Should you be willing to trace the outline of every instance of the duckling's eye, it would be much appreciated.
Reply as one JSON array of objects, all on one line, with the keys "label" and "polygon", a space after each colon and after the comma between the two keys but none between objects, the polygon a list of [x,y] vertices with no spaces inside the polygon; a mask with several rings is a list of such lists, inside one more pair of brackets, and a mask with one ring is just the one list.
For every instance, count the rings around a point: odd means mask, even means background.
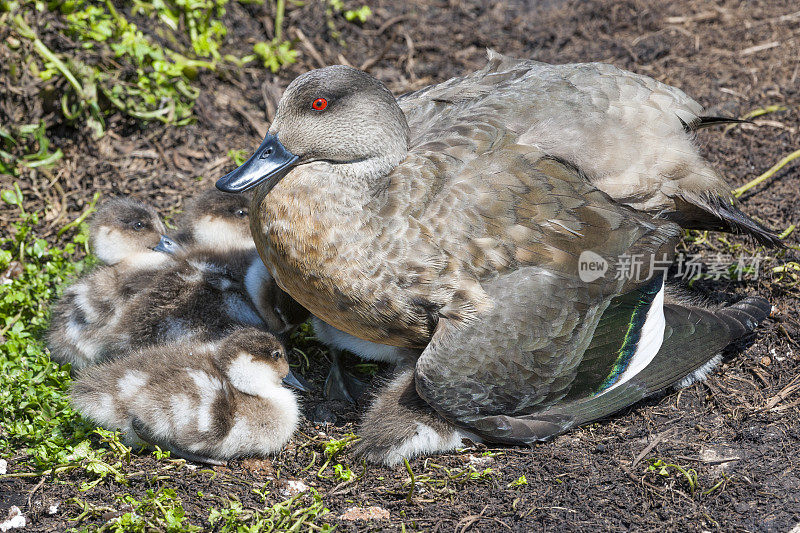
[{"label": "duckling's eye", "polygon": [[272,358],[277,360],[278,359],[282,358],[282,352],[279,350],[273,350],[270,354]]},{"label": "duckling's eye", "polygon": [[317,111],[321,111],[325,109],[327,107],[328,103],[326,99],[322,98],[317,98],[319,99],[314,100],[312,104],[312,108]]},{"label": "duckling's eye", "polygon": [[235,212],[235,216],[239,218],[244,218],[248,216],[248,211],[245,209],[240,209]]},{"label": "duckling's eye", "polygon": [[146,226],[140,221],[134,222],[132,226],[135,231],[139,231],[143,229]]}]

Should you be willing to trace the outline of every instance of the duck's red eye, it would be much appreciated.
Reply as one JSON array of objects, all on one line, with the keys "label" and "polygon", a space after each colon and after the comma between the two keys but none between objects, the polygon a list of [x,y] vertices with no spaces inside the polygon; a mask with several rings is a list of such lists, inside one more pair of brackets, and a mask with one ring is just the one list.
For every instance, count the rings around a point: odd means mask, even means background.
[{"label": "duck's red eye", "polygon": [[328,103],[326,99],[322,98],[317,98],[319,99],[314,100],[312,104],[312,108],[315,110],[320,111],[324,110],[327,107]]}]

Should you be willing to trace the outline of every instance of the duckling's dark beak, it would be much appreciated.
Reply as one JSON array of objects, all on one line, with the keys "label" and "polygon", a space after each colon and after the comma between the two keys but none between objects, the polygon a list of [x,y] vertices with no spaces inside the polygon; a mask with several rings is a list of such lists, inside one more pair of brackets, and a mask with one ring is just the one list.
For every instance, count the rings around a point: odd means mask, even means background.
[{"label": "duckling's dark beak", "polygon": [[279,141],[277,135],[267,134],[264,140],[256,151],[245,163],[235,170],[216,181],[216,188],[224,192],[240,192],[248,190],[267,180],[276,182],[286,175],[291,168],[296,164],[299,158],[284,147]]},{"label": "duckling's dark beak", "polygon": [[165,235],[161,235],[160,241],[152,250],[166,253],[171,255],[179,252],[182,248],[182,246],[176,242]]},{"label": "duckling's dark beak", "polygon": [[284,384],[288,386],[299,390],[302,392],[310,392],[310,387],[296,376],[290,370],[288,374],[282,380]]}]

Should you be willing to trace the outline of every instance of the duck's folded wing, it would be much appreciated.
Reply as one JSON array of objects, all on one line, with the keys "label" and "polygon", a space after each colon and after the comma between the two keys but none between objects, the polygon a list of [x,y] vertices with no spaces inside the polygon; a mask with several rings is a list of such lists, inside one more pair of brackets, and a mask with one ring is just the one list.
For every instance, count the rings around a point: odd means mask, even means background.
[{"label": "duck's folded wing", "polygon": [[[445,418],[494,440],[516,441],[516,429],[486,427],[482,420],[499,415],[524,418],[560,402],[571,393],[584,360],[604,371],[602,377],[579,385],[595,392],[626,383],[657,355],[664,335],[664,287],[657,268],[659,261],[669,262],[681,231],[673,223],[652,220],[616,202],[590,185],[572,166],[536,153],[510,151],[481,156],[463,170],[457,179],[472,182],[471,173],[480,177],[482,201],[471,221],[486,230],[472,234],[475,245],[450,246],[450,253],[473,270],[487,299],[477,312],[465,319],[442,313],[435,334],[416,365],[416,388],[420,395]],[[596,332],[617,331],[614,350],[589,349]],[[559,419],[547,421],[556,425],[533,431],[537,436],[547,436],[573,423]],[[486,259],[487,242],[504,243],[503,254],[493,249]],[[638,266],[629,272],[620,267],[620,259],[626,257]],[[435,233],[445,242],[448,228],[439,227]]]},{"label": "duck's folded wing", "polygon": [[530,414],[521,416],[495,415],[479,418],[472,423],[476,432],[491,436],[496,441],[519,444],[546,439],[579,425],[608,416],[644,398],[673,385],[684,387],[702,378],[722,360],[719,353],[725,346],[752,330],[769,315],[771,305],[762,298],[748,297],[734,305],[716,311],[675,305],[665,305],[664,311],[666,326],[661,347],[647,366],[617,387],[611,387],[588,393],[581,382],[582,367],[575,381],[576,391],[586,394],[570,394],[569,398]]},{"label": "duck's folded wing", "polygon": [[718,362],[720,351],[732,341],[753,330],[770,312],[770,304],[761,298],[748,298],[735,305],[715,311],[673,304],[664,304],[664,287],[660,276],[606,304],[590,301],[578,282],[535,269],[522,269],[488,289],[498,305],[480,321],[459,327],[444,320],[416,367],[416,387],[419,394],[445,418],[492,441],[520,444],[546,439],[581,424],[605,417],[673,384],[687,384]]}]

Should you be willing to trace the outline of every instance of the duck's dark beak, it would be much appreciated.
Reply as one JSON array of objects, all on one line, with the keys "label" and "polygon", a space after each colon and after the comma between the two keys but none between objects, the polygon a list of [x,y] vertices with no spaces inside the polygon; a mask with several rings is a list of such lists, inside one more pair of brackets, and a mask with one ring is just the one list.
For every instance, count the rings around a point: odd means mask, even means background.
[{"label": "duck's dark beak", "polygon": [[182,246],[176,242],[165,235],[161,235],[160,241],[152,250],[166,253],[171,255],[176,253],[182,249]]},{"label": "duck's dark beak", "polygon": [[223,192],[242,192],[252,188],[266,180],[279,181],[295,165],[299,158],[284,147],[279,141],[277,135],[267,134],[264,140],[256,151],[245,163],[235,170],[216,181],[216,187]]},{"label": "duck's dark beak", "polygon": [[284,384],[288,386],[299,390],[302,392],[306,392],[310,391],[309,386],[303,382],[296,376],[290,370],[288,374],[282,380]]}]

